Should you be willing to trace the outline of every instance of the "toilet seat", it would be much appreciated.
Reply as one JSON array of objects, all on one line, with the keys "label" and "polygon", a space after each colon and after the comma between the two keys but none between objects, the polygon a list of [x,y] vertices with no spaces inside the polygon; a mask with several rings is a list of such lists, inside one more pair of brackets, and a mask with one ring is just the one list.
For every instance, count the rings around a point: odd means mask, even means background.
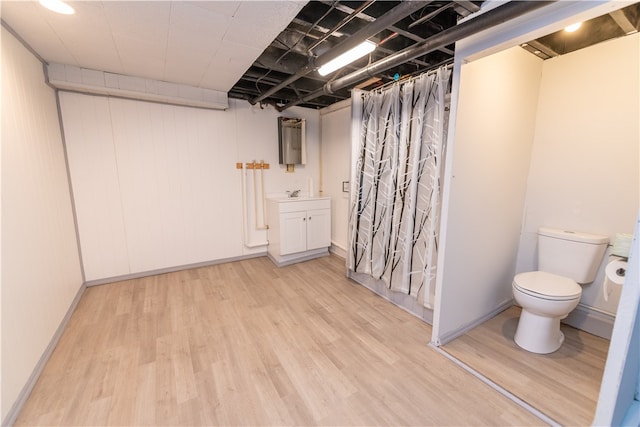
[{"label": "toilet seat", "polygon": [[533,297],[549,300],[561,301],[579,298],[582,292],[582,288],[574,281],[566,277],[542,271],[534,271],[519,274],[514,277],[513,286],[520,291]]}]

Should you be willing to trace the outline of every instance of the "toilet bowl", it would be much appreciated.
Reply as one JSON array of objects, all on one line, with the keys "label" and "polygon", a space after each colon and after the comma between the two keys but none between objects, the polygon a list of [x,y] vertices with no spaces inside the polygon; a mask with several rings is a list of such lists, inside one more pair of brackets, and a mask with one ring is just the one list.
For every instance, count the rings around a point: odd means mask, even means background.
[{"label": "toilet bowl", "polygon": [[517,345],[526,350],[534,353],[543,354],[551,353],[559,349],[564,340],[564,335],[560,329],[560,321],[568,315],[579,303],[582,292],[582,288],[574,280],[558,275],[541,271],[533,271],[519,274],[515,276],[512,284],[514,299],[522,308],[517,330],[514,339]]},{"label": "toilet bowl", "polygon": [[582,292],[581,284],[590,283],[594,281],[609,240],[608,236],[554,228],[540,227],[538,231],[538,271],[517,274],[512,282],[514,300],[523,308],[514,339],[517,345],[531,352],[543,354],[554,352],[561,347],[565,337],[560,330],[560,320],[566,317],[578,305]]}]

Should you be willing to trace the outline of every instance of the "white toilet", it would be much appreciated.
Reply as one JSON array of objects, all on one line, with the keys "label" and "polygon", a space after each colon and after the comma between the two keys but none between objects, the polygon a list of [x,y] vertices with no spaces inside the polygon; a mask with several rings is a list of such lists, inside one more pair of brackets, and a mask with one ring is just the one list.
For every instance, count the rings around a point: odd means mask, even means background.
[{"label": "white toilet", "polygon": [[551,353],[559,349],[564,340],[564,335],[560,330],[560,320],[564,318],[578,305],[582,292],[581,284],[593,282],[609,241],[608,236],[599,235],[540,227],[538,234],[538,271],[521,273],[514,277],[512,285],[515,300],[522,308],[515,337],[516,344],[527,351],[542,354]]}]

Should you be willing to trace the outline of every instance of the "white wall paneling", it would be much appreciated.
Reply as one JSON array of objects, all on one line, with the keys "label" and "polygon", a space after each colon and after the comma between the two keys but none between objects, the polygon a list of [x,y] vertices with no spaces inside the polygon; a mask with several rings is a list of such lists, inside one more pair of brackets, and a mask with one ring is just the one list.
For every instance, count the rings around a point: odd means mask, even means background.
[{"label": "white wall paneling", "polygon": [[[233,257],[241,255],[240,181],[228,178],[235,175],[236,147],[233,114],[228,113],[134,101],[81,95],[62,92],[61,97],[64,123],[76,204],[78,208],[79,228],[87,281]],[[108,231],[98,231],[106,225],[110,226]]]},{"label": "white wall paneling", "polygon": [[333,249],[342,255],[346,256],[348,226],[349,200],[349,192],[343,192],[342,182],[350,180],[350,169],[351,137],[350,133],[351,119],[351,113],[350,100],[346,100],[325,109],[321,110],[321,128],[322,185],[323,195],[332,198],[332,233],[331,237]]},{"label": "white wall paneling", "polygon": [[148,271],[170,266],[184,265],[241,255],[241,242],[238,237],[241,230],[240,217],[237,213],[240,205],[240,182],[227,180],[235,173],[235,137],[232,123],[224,113],[147,103],[135,103],[123,100],[111,100],[115,150],[117,154],[124,217],[132,272]]},{"label": "white wall paneling", "polygon": [[117,167],[117,162],[113,142],[109,105],[107,98],[60,92],[60,104],[66,118],[64,126],[69,166],[73,183],[74,198],[85,277],[88,281],[100,278],[130,274],[129,262]]},{"label": "white wall paneling", "polygon": [[9,32],[2,26],[1,43],[2,84],[1,211],[1,266],[1,414],[3,425],[10,423],[20,399],[25,398],[21,393],[28,388],[30,377],[39,364],[57,330],[83,284],[65,160],[54,91],[45,84],[42,64]]},{"label": "white wall paneling", "polygon": [[[236,162],[263,161],[271,166],[256,177],[257,189],[262,187],[260,180],[264,178],[265,194],[283,194],[288,189],[305,189],[310,177],[317,181],[319,112],[307,109],[293,109],[288,113],[306,118],[309,163],[288,174],[278,163],[277,132],[277,112],[271,108],[254,107],[243,101],[232,100],[228,111],[216,111],[61,92],[62,114],[66,134],[86,279],[91,281],[221,260],[266,252],[266,247],[249,248],[243,245],[241,173],[246,173],[248,242],[266,241],[266,231],[255,228],[254,172],[236,169]],[[258,213],[262,212],[261,200],[257,197]]]}]

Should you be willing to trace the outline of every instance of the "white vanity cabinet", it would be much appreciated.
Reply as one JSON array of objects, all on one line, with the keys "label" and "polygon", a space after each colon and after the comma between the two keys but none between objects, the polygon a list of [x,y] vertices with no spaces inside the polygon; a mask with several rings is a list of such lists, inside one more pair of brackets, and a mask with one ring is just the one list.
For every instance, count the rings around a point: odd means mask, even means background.
[{"label": "white vanity cabinet", "polygon": [[282,266],[322,256],[328,255],[328,249],[331,243],[331,225],[330,198],[276,198],[267,200],[267,219],[269,227],[268,234],[268,255],[278,266]]}]

